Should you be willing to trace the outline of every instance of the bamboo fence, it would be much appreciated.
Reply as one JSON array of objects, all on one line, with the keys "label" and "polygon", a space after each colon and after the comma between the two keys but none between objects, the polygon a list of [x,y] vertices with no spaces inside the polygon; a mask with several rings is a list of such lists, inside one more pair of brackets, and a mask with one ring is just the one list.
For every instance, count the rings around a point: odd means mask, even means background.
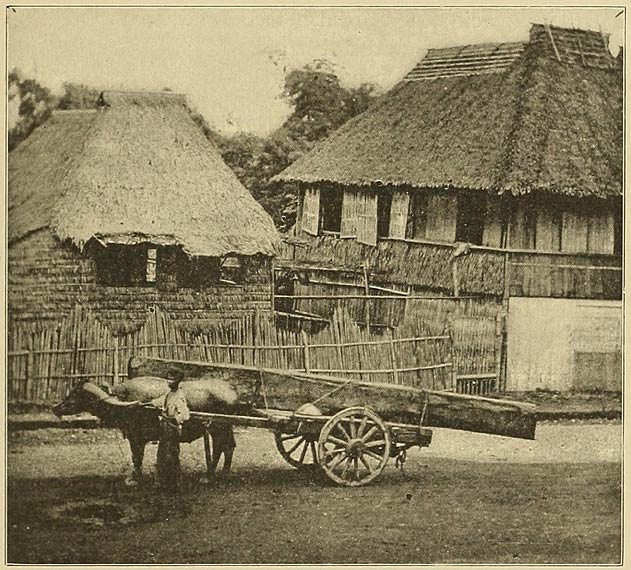
[{"label": "bamboo fence", "polygon": [[[133,356],[157,357],[172,359],[250,365],[333,375],[371,381],[386,382],[438,389],[451,390],[455,388],[452,338],[445,323],[409,323],[407,327],[381,329],[377,333],[371,327],[359,326],[342,306],[335,309],[326,326],[315,329],[295,323],[291,326],[281,326],[267,313],[253,313],[240,320],[220,321],[201,332],[181,328],[159,307],[152,308],[145,322],[137,331],[117,337],[87,309],[79,305],[55,328],[33,332],[14,327],[9,337],[7,370],[9,402],[47,404],[62,400],[76,382],[83,378],[99,383],[118,383],[127,377],[127,362]],[[435,321],[440,320],[441,314],[433,314]]]}]

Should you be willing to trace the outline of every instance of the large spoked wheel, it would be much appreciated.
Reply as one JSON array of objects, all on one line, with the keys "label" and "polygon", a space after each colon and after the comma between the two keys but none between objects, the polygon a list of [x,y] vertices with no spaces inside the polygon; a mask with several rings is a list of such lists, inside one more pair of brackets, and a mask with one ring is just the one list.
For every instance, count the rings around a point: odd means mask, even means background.
[{"label": "large spoked wheel", "polygon": [[383,471],[390,455],[391,442],[389,429],[375,412],[365,407],[353,407],[340,412],[328,420],[322,429],[318,443],[318,461],[325,474],[336,483],[345,486],[361,486],[370,483]]},{"label": "large spoked wheel", "polygon": [[301,470],[312,469],[317,463],[317,454],[316,447],[317,435],[295,433],[291,434],[275,433],[275,439],[278,450],[284,459],[295,468]]}]

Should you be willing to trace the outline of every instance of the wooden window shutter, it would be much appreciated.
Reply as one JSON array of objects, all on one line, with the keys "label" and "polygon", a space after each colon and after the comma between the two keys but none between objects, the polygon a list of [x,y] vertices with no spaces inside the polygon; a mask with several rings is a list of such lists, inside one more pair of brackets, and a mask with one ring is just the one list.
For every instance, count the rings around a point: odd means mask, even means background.
[{"label": "wooden window shutter", "polygon": [[454,242],[456,234],[457,206],[457,195],[432,192],[428,197],[426,225],[426,235],[427,239],[441,241]]},{"label": "wooden window shutter", "polygon": [[320,193],[318,188],[307,188],[304,195],[303,210],[303,231],[312,235],[317,236],[319,227],[320,201]]},{"label": "wooden window shutter", "polygon": [[593,253],[597,253],[614,254],[614,216],[612,211],[597,211],[589,217],[588,248],[588,252]]},{"label": "wooden window shutter", "polygon": [[560,241],[561,235],[561,223],[562,217],[558,209],[553,206],[546,204],[539,204],[536,219],[536,249],[544,251],[559,251],[561,245]]},{"label": "wooden window shutter", "polygon": [[482,245],[492,247],[502,247],[503,226],[503,222],[505,218],[506,205],[499,200],[493,199],[488,199],[487,202]]},{"label": "wooden window shutter", "polygon": [[378,209],[377,196],[375,192],[371,191],[363,191],[358,194],[358,218],[357,241],[369,245],[376,246],[377,240],[377,227]]},{"label": "wooden window shutter", "polygon": [[578,211],[568,210],[563,212],[562,219],[562,230],[561,247],[563,252],[579,253],[583,253],[587,252],[588,220],[588,216]]},{"label": "wooden window shutter", "polygon": [[406,235],[406,231],[410,199],[410,194],[406,191],[395,191],[392,198],[390,214],[390,221],[388,235],[393,238],[404,239]]},{"label": "wooden window shutter", "polygon": [[356,190],[352,189],[345,189],[343,195],[342,212],[340,233],[340,237],[355,237],[357,234],[357,226],[358,222],[357,215],[357,200],[358,194]]}]

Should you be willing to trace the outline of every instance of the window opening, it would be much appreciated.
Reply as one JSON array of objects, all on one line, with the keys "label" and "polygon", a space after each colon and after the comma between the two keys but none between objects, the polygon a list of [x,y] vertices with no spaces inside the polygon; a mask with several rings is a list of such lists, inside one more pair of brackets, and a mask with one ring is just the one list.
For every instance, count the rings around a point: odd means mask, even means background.
[{"label": "window opening", "polygon": [[342,216],[342,212],[343,192],[341,188],[335,187],[326,187],[321,189],[320,202],[320,214],[322,226],[322,230],[336,233],[340,233]]},{"label": "window opening", "polygon": [[220,283],[231,285],[237,285],[243,283],[243,266],[240,259],[236,256],[226,256],[223,260],[220,267]]},{"label": "window opening", "polygon": [[465,242],[477,245],[481,245],[483,240],[484,226],[484,221],[486,206],[486,196],[473,192],[468,192],[458,195],[458,206],[456,224],[456,242]]},{"label": "window opening", "polygon": [[392,193],[388,191],[384,192],[379,192],[377,196],[377,237],[388,237],[389,233],[390,220],[392,200]]},{"label": "window opening", "polygon": [[427,208],[428,200],[426,192],[412,192],[408,223],[406,233],[406,237],[413,239],[423,239],[426,237],[427,217]]}]

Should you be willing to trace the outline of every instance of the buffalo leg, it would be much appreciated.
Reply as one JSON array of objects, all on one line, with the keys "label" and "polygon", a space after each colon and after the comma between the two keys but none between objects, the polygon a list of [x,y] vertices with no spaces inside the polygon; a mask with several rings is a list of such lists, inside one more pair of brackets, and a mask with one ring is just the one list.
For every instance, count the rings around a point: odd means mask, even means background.
[{"label": "buffalo leg", "polygon": [[[207,477],[210,478],[214,475],[214,471],[216,467],[216,463],[214,466],[212,459],[210,438],[208,430],[205,428],[203,432],[203,436],[205,457],[207,470]],[[213,450],[214,452],[214,445]]]},{"label": "buffalo leg", "polygon": [[236,442],[234,438],[234,434],[232,426],[227,426],[224,433],[222,435],[222,440],[223,445],[222,445],[224,456],[224,464],[222,470],[222,474],[227,475],[230,473],[234,450],[236,446]]},{"label": "buffalo leg", "polygon": [[139,438],[130,437],[129,440],[130,448],[132,456],[133,470],[129,477],[126,480],[126,484],[131,485],[137,484],[141,481],[142,471],[142,467],[146,442]]}]

